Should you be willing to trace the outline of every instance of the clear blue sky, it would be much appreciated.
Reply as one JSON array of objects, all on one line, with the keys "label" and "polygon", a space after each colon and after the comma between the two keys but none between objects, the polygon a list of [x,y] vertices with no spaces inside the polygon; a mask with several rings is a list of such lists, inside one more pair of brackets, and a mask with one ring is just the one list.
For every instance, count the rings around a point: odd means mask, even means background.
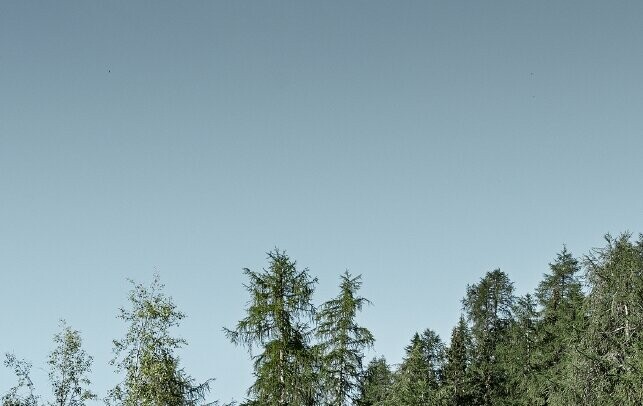
[{"label": "clear blue sky", "polygon": [[[111,340],[122,335],[124,326],[116,317],[117,308],[126,304],[127,277],[147,283],[157,269],[179,308],[189,315],[178,332],[191,343],[181,354],[185,369],[198,379],[215,376],[214,396],[223,400],[241,399],[252,378],[247,352],[227,342],[220,328],[236,324],[246,303],[241,267],[259,269],[266,264],[265,252],[279,246],[320,279],[317,303],[334,296],[339,274],[346,269],[364,276],[363,294],[374,302],[360,318],[377,336],[375,351],[398,363],[413,332],[431,327],[446,339],[458,316],[466,284],[475,282],[487,271],[499,267],[509,274],[521,294],[532,290],[564,243],[578,256],[601,244],[604,232],[643,231],[643,3],[639,1],[325,1],[321,2],[155,1],[72,1],[38,2],[10,0],[0,3],[0,352],[11,351],[34,362],[36,382],[44,389],[46,356],[60,317],[82,332],[88,350],[95,358],[93,381],[101,397],[117,379],[110,366]],[[9,374],[0,371],[1,391],[10,386]]]}]

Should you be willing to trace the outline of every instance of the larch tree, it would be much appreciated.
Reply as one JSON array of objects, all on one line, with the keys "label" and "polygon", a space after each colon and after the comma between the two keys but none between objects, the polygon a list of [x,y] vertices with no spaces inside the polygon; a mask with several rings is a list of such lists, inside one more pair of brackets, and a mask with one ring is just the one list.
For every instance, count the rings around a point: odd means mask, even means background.
[{"label": "larch tree", "polygon": [[[312,299],[317,279],[310,277],[308,269],[299,270],[285,252],[276,249],[268,254],[269,267],[260,272],[243,269],[250,282],[245,287],[250,295],[250,299],[245,318],[239,321],[235,329],[223,329],[233,344],[246,347],[254,360],[254,371],[255,381],[247,393],[251,396],[250,403],[265,406],[281,405],[304,406],[315,404],[319,395],[318,378],[318,356],[310,344],[312,334],[310,324],[314,321],[315,311]],[[253,353],[254,348],[258,350],[258,355]]]},{"label": "larch tree", "polygon": [[115,355],[111,364],[116,366],[116,370],[125,374],[123,381],[110,391],[107,401],[117,405],[132,406],[192,406],[204,401],[209,388],[210,380],[198,385],[179,365],[179,359],[175,352],[188,343],[184,339],[173,337],[171,329],[179,325],[185,315],[177,309],[171,298],[163,293],[164,286],[160,282],[159,276],[155,275],[153,282],[149,287],[132,282],[133,287],[129,295],[129,308],[121,308],[118,317],[129,325],[124,338],[113,341]]},{"label": "larch tree", "polygon": [[361,276],[353,277],[347,270],[340,278],[340,292],[337,297],[326,302],[321,306],[317,314],[317,322],[316,335],[318,339],[318,346],[321,356],[322,401],[328,406],[343,406],[351,404],[355,401],[359,379],[363,369],[363,350],[373,347],[374,337],[367,328],[357,325],[356,315],[369,300],[357,295],[361,285]]},{"label": "larch tree", "polygon": [[586,302],[586,311],[588,315],[588,324],[579,349],[581,356],[585,358],[585,400],[595,404],[622,404],[626,405],[643,404],[643,372],[641,368],[643,331],[643,237],[636,243],[630,241],[631,235],[627,233],[615,238],[606,235],[607,246],[601,249],[596,249],[586,257],[587,277],[590,289]]}]

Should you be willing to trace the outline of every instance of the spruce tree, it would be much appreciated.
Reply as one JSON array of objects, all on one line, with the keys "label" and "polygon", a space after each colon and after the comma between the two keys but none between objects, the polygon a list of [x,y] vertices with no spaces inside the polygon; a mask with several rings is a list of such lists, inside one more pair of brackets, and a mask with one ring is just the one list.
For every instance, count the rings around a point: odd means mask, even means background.
[{"label": "spruce tree", "polygon": [[500,361],[499,347],[507,338],[508,329],[512,321],[512,309],[514,301],[513,290],[513,285],[506,274],[498,269],[488,273],[476,284],[467,286],[467,295],[463,300],[463,305],[469,320],[472,324],[471,329],[473,341],[473,346],[471,367],[471,378],[474,404],[483,406],[499,404],[505,400],[508,394],[507,379],[504,367]]},{"label": "spruce tree", "polygon": [[379,406],[384,405],[391,387],[393,380],[393,374],[388,365],[384,357],[372,359],[361,377],[359,388],[359,396],[355,403],[358,406]]},{"label": "spruce tree", "polygon": [[301,406],[314,404],[318,395],[317,376],[317,356],[310,344],[311,332],[309,323],[314,321],[315,309],[312,303],[312,297],[317,279],[310,277],[308,269],[298,270],[295,263],[283,251],[275,250],[268,253],[269,267],[260,272],[243,269],[250,282],[245,286],[250,296],[249,306],[246,310],[247,316],[238,322],[235,330],[223,329],[233,344],[245,346],[253,354],[253,349],[258,349],[259,353],[253,356],[255,381],[249,390],[250,400],[265,406],[282,405]]},{"label": "spruce tree", "polygon": [[385,404],[390,405],[416,406],[437,404],[440,400],[440,380],[442,364],[444,359],[444,347],[437,334],[430,330],[426,330],[422,335],[416,333],[413,337],[410,344],[405,349],[406,355],[394,376],[394,381]]},{"label": "spruce tree", "polygon": [[579,354],[575,350],[584,328],[583,305],[584,296],[582,290],[582,285],[579,277],[580,269],[579,263],[565,247],[550,265],[550,273],[545,275],[536,290],[536,297],[540,306],[539,321],[537,327],[537,355],[534,370],[535,391],[541,400],[541,404],[556,405],[563,405],[576,403],[580,401],[574,394],[580,386],[577,381],[579,373],[575,370],[583,362],[578,359]]},{"label": "spruce tree", "polygon": [[318,347],[321,353],[321,375],[323,390],[323,402],[330,406],[343,406],[351,404],[356,398],[359,379],[363,368],[363,350],[372,347],[374,342],[373,336],[367,328],[359,326],[356,321],[357,314],[368,301],[357,294],[361,286],[361,276],[353,277],[347,270],[341,277],[340,292],[337,297],[324,303],[317,314],[317,324],[316,335],[319,341]]},{"label": "spruce tree", "polygon": [[472,403],[472,396],[470,386],[470,372],[469,368],[471,360],[471,338],[467,324],[463,316],[461,316],[456,326],[452,331],[450,345],[446,350],[446,358],[443,376],[444,382],[444,392],[445,404],[451,406],[465,405]]}]

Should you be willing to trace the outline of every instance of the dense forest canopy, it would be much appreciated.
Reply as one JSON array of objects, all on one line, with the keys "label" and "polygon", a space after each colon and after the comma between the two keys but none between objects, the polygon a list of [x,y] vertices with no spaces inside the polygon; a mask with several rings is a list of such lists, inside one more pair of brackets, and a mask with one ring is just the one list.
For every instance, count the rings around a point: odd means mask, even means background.
[{"label": "dense forest canopy", "polygon": [[[383,357],[365,361],[365,351],[375,345],[376,338],[356,317],[370,301],[359,294],[363,279],[347,272],[339,276],[337,295],[316,307],[313,303],[317,279],[280,249],[268,253],[266,268],[259,271],[246,269],[248,301],[245,316],[235,325],[222,328],[232,345],[247,350],[252,362],[254,382],[239,405],[339,406],[436,405],[643,405],[643,234],[635,239],[627,232],[615,237],[605,236],[605,245],[577,258],[563,246],[532,293],[517,297],[511,278],[500,269],[491,270],[465,287],[461,314],[449,337],[442,338],[429,328],[411,335],[400,365],[389,365]],[[185,315],[177,308],[157,276],[149,286],[133,282],[127,305],[118,310],[118,317],[128,326],[125,336],[113,340],[114,357],[111,364],[120,381],[108,394],[95,394],[91,387],[92,357],[84,351],[80,332],[62,321],[48,360],[50,389],[36,388],[30,377],[31,362],[7,352],[3,364],[15,374],[14,383],[1,383],[2,406],[80,406],[101,400],[109,405],[193,405],[218,403],[208,381],[197,383],[183,367],[175,351],[188,343],[173,332]],[[430,312],[418,312],[430,326]]]}]

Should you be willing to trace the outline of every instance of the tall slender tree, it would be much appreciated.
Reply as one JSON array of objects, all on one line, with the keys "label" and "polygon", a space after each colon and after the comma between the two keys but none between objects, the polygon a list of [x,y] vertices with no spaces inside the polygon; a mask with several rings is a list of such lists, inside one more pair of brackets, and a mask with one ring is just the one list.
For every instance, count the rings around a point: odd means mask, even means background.
[{"label": "tall slender tree", "polygon": [[[233,344],[245,346],[249,350],[254,360],[254,369],[255,381],[249,390],[250,400],[265,406],[282,405],[298,406],[313,405],[319,395],[316,374],[318,368],[317,357],[310,344],[311,334],[310,323],[314,321],[315,309],[311,299],[318,279],[310,277],[308,269],[298,270],[295,263],[283,251],[275,250],[268,253],[269,267],[261,272],[256,272],[246,268],[244,272],[249,280],[246,289],[250,295],[250,301],[246,312],[247,316],[238,322],[234,330],[223,328],[226,334]],[[260,351],[256,356],[252,352],[256,347]]]},{"label": "tall slender tree", "polygon": [[446,350],[446,355],[444,371],[444,393],[445,405],[454,406],[472,404],[472,396],[470,386],[469,368],[471,360],[471,338],[465,318],[461,316],[456,326],[452,331],[450,345]]},{"label": "tall slender tree", "polygon": [[357,324],[356,317],[368,300],[358,295],[358,291],[361,286],[361,276],[353,277],[347,270],[340,278],[340,292],[337,297],[324,303],[317,314],[317,323],[316,335],[319,341],[319,349],[321,353],[321,375],[323,384],[323,403],[332,406],[343,406],[351,404],[355,401],[359,379],[363,369],[363,351],[373,346],[374,338],[368,329]]},{"label": "tall slender tree", "polygon": [[513,317],[512,310],[514,301],[513,290],[513,284],[505,273],[497,269],[488,273],[476,284],[467,286],[467,294],[463,300],[463,304],[469,320],[472,324],[471,329],[474,347],[471,366],[472,386],[474,393],[475,404],[483,406],[499,404],[507,397],[507,378],[503,366],[499,361],[499,347],[507,337],[507,332]]},{"label": "tall slender tree", "polygon": [[163,293],[164,286],[160,282],[160,277],[156,274],[150,287],[132,282],[133,287],[129,295],[130,308],[121,308],[118,317],[129,324],[126,335],[122,339],[113,341],[115,355],[110,364],[117,366],[117,372],[124,372],[125,377],[109,394],[108,401],[115,404],[127,406],[193,406],[204,400],[209,388],[210,380],[198,385],[179,365],[179,358],[174,352],[188,343],[183,339],[174,337],[171,332],[172,328],[178,326],[185,315],[177,309],[171,298]]},{"label": "tall slender tree", "polygon": [[584,297],[580,275],[581,268],[579,263],[565,247],[558,253],[555,261],[549,265],[550,273],[544,275],[536,290],[536,297],[541,310],[537,327],[537,356],[534,370],[535,392],[541,400],[540,404],[555,405],[575,404],[582,401],[574,395],[580,387],[577,381],[579,374],[575,369],[582,364],[575,349],[581,339],[584,328],[583,305]]},{"label": "tall slender tree", "polygon": [[53,406],[84,406],[88,400],[96,399],[96,395],[89,389],[90,382],[88,375],[91,371],[92,357],[88,355],[82,347],[82,340],[79,332],[67,325],[65,321],[61,319],[60,330],[54,337],[55,347],[49,356],[48,363],[50,368],[49,377],[52,387],[54,398]]}]

